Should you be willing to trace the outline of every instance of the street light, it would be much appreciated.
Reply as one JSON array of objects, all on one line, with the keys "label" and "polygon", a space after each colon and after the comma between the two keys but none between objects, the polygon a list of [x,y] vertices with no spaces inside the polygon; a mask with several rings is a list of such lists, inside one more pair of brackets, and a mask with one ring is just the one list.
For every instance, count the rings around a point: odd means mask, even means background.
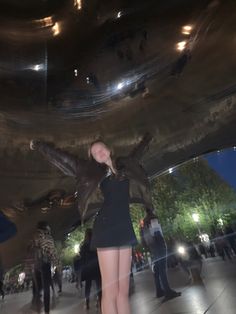
[{"label": "street light", "polygon": [[197,223],[199,222],[199,214],[197,213],[193,213],[192,216],[193,220]]},{"label": "street light", "polygon": [[199,222],[200,218],[198,213],[193,213],[192,216],[192,220],[193,218],[194,222],[196,222],[197,227],[199,235],[200,236],[201,236],[201,232],[199,226]]},{"label": "street light", "polygon": [[75,244],[74,247],[74,253],[77,254],[78,254],[80,248],[80,244]]}]

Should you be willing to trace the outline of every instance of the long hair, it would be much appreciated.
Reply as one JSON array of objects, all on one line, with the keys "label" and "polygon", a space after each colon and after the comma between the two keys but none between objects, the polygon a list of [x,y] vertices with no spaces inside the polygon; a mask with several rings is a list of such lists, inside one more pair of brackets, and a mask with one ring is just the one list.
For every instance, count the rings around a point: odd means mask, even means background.
[{"label": "long hair", "polygon": [[90,144],[88,150],[88,157],[90,160],[94,160],[94,159],[91,153],[91,150],[93,146],[94,145],[98,143],[100,143],[104,145],[107,149],[109,149],[111,156],[113,156],[113,149],[112,149],[105,143],[103,139],[99,138],[97,139]]}]

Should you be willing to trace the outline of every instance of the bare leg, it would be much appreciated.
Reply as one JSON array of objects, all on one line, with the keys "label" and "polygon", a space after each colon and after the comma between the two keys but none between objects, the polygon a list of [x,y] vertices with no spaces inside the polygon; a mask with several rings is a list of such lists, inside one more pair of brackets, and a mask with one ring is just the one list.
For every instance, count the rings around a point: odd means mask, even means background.
[{"label": "bare leg", "polygon": [[130,274],[131,266],[131,247],[127,248],[121,248],[119,251],[119,286],[117,302],[118,314],[130,314],[129,293]]},{"label": "bare leg", "polygon": [[118,314],[117,305],[118,288],[119,288],[118,284],[119,272],[119,249],[113,248],[107,248],[105,249],[97,249],[98,257],[102,280],[102,314]]}]

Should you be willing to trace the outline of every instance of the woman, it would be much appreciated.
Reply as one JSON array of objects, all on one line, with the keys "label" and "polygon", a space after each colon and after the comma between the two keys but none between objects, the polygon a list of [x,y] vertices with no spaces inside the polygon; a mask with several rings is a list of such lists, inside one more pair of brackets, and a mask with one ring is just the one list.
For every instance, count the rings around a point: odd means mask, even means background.
[{"label": "woman", "polygon": [[[131,249],[137,242],[132,225],[129,210],[129,203],[134,202],[140,202],[145,204],[145,208],[153,209],[148,179],[146,174],[140,163],[141,158],[147,148],[151,138],[150,134],[146,134],[138,146],[133,149],[129,155],[124,157],[112,158],[110,149],[106,144],[99,140],[91,144],[89,150],[89,159],[85,160],[79,159],[48,144],[37,141],[31,141],[30,147],[42,153],[52,163],[59,168],[66,174],[76,178],[77,186],[78,206],[82,220],[89,219],[99,207],[100,209],[96,216],[92,241],[91,246],[97,248],[98,257],[102,280],[102,314],[130,314],[129,299],[129,274],[131,266]],[[95,193],[100,190],[103,195]]]}]

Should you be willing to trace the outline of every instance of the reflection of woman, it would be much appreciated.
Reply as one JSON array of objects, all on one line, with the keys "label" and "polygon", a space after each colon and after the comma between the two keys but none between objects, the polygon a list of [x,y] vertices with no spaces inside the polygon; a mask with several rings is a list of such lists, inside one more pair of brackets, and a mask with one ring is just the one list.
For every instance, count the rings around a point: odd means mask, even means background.
[{"label": "reflection of woman", "polygon": [[[96,199],[97,207],[99,202],[100,211],[97,213],[94,226],[94,231],[91,245],[97,249],[102,279],[102,314],[130,314],[128,295],[129,291],[129,274],[131,266],[131,249],[132,245],[136,244],[136,239],[132,225],[129,210],[129,202],[140,202],[144,203],[146,208],[152,209],[152,204],[148,180],[145,172],[140,165],[140,160],[148,145],[151,139],[150,135],[147,133],[137,147],[126,157],[112,158],[110,148],[101,141],[97,141],[91,144],[89,151],[89,160],[84,160],[78,159],[48,144],[36,141],[31,141],[30,147],[39,151],[66,174],[75,177],[77,181],[78,205],[81,213],[82,219],[87,219],[93,214],[92,209],[92,200]],[[100,203],[96,195],[97,187],[102,193],[102,199],[100,196]]]}]

